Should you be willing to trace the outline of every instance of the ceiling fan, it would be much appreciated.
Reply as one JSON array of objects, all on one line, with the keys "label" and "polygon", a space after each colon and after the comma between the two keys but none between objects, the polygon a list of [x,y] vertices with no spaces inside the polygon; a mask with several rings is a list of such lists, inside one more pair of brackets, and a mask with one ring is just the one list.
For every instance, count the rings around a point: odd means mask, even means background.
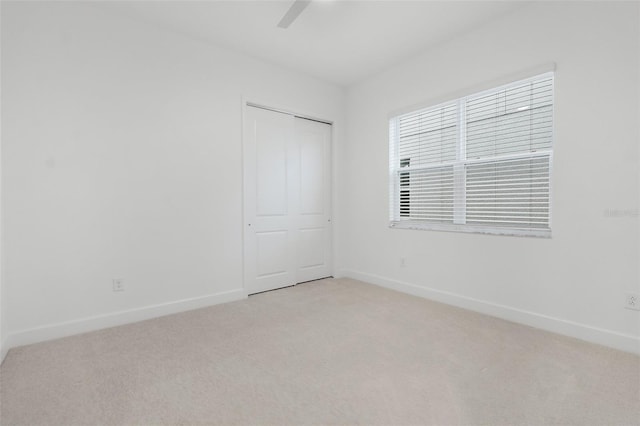
[{"label": "ceiling fan", "polygon": [[288,28],[297,18],[304,10],[309,4],[312,0],[295,0],[289,9],[280,21],[277,26],[284,29]]}]

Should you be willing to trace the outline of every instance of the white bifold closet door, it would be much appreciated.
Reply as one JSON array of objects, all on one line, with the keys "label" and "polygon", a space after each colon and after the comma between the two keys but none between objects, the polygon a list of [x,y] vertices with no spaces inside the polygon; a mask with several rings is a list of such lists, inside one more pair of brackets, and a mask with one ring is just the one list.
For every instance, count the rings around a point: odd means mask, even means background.
[{"label": "white bifold closet door", "polygon": [[330,166],[331,125],[257,107],[247,106],[245,112],[244,151],[244,277],[246,290],[250,294],[293,285],[302,282],[331,276],[331,211]]}]

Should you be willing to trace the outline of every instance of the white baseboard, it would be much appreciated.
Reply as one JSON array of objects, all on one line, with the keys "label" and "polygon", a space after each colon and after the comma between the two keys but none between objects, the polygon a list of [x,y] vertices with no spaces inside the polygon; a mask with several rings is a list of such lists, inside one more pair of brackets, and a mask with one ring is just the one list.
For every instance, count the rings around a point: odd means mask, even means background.
[{"label": "white baseboard", "polygon": [[8,344],[7,340],[9,339],[5,339],[0,342],[0,365],[1,365],[5,358],[8,352]]},{"label": "white baseboard", "polygon": [[467,297],[460,295],[417,285],[376,275],[348,269],[344,269],[338,272],[338,276],[348,277],[398,291],[481,313],[514,322],[610,347],[627,352],[640,354],[640,338],[635,336],[621,333],[544,315],[490,302]]},{"label": "white baseboard", "polygon": [[247,292],[241,289],[181,300],[139,308],[90,317],[23,330],[9,334],[2,344],[2,361],[9,350],[16,347],[83,333],[146,320],[172,314],[239,300],[247,298]]}]

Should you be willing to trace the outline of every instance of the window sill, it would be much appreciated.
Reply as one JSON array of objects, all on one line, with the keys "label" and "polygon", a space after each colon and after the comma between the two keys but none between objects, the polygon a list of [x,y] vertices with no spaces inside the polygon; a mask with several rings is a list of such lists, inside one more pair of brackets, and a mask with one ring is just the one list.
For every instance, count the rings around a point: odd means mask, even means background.
[{"label": "window sill", "polygon": [[497,227],[463,224],[443,224],[418,221],[410,221],[390,221],[389,228],[420,230],[428,230],[471,233],[509,236],[528,237],[551,238],[551,229],[525,229],[519,228]]}]

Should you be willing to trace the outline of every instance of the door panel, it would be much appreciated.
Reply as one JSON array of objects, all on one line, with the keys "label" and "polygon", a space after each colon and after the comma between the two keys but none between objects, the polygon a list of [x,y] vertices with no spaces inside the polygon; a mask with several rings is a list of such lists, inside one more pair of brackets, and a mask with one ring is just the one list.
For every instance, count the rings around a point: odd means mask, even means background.
[{"label": "door panel", "polygon": [[299,213],[297,217],[297,247],[298,257],[296,277],[297,283],[326,277],[331,275],[332,271],[331,262],[331,173],[330,160],[331,126],[327,124],[300,118],[295,118],[295,138],[298,143],[300,170],[300,179],[299,186],[300,196]]},{"label": "door panel", "polygon": [[287,215],[287,145],[289,137],[285,129],[279,129],[282,120],[263,120],[256,124],[256,174],[255,178],[257,187],[257,215],[261,216],[270,215]]},{"label": "door panel", "polygon": [[301,125],[298,124],[298,133],[296,135],[300,149],[300,165],[301,169],[300,188],[300,214],[322,214],[325,200],[324,197],[324,140],[322,132],[313,132],[300,130]]},{"label": "door panel", "polygon": [[299,267],[303,269],[317,267],[325,264],[324,242],[325,240],[325,229],[321,228],[316,228],[314,229],[301,229],[299,233],[299,244],[298,257]]},{"label": "door panel", "polygon": [[293,174],[289,159],[296,153],[293,137],[293,117],[289,115],[247,106],[245,113],[244,138],[244,206],[245,213],[244,238],[245,286],[249,294],[296,284],[296,272],[292,202],[289,196],[295,184],[291,178]]},{"label": "door panel", "polygon": [[283,275],[287,273],[288,265],[288,260],[287,256],[288,252],[288,231],[282,230],[283,231],[256,232],[257,254],[257,278],[278,275]]}]

